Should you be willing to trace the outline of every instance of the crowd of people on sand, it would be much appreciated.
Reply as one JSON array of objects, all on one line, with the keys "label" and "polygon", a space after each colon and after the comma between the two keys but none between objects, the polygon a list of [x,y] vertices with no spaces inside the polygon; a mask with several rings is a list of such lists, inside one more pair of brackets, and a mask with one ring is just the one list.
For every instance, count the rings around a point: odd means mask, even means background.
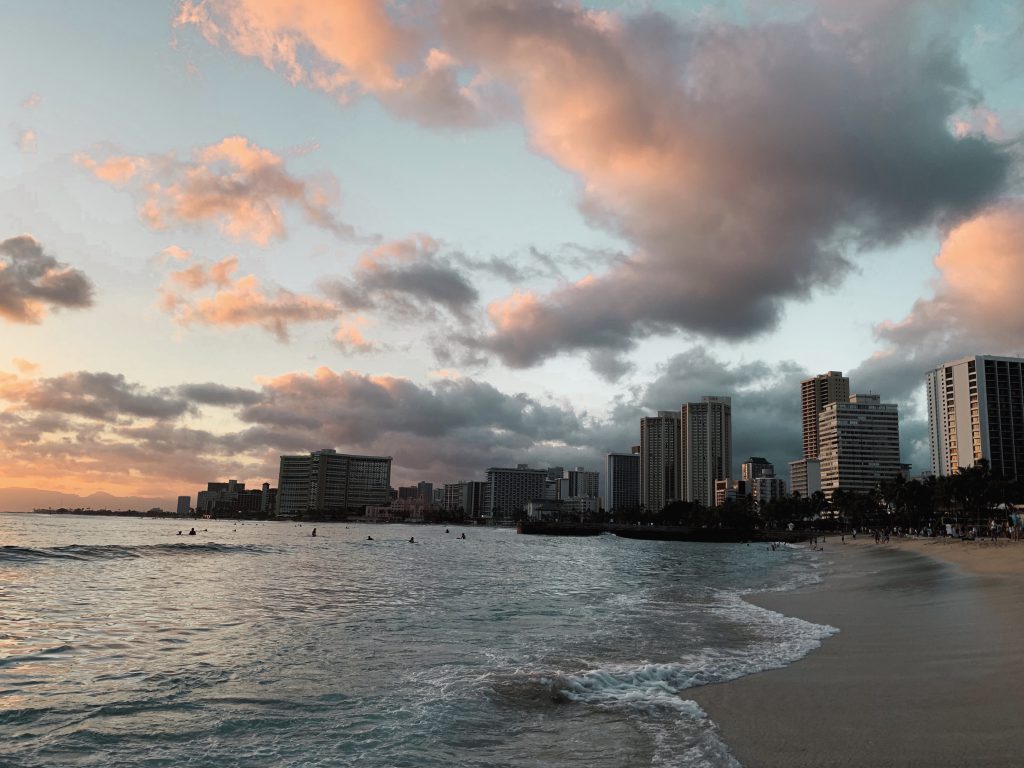
[{"label": "crowd of people on sand", "polygon": [[[987,523],[942,523],[935,526],[927,525],[918,528],[897,526],[873,529],[872,533],[875,544],[885,544],[890,542],[890,536],[897,539],[918,538],[936,538],[965,541],[989,541],[994,543],[1000,541],[1020,541],[1024,536],[1022,529],[1023,520],[1018,515],[1012,515],[1008,520],[999,520],[991,517]],[[852,536],[856,539],[856,528]]]}]

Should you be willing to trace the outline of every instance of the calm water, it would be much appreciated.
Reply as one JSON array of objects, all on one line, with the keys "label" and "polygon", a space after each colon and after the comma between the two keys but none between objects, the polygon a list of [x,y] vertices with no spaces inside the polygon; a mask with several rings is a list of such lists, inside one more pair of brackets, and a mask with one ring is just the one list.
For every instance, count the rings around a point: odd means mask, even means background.
[{"label": "calm water", "polygon": [[816,647],[832,630],[751,606],[740,597],[751,589],[787,589],[816,579],[817,556],[800,549],[771,552],[758,546],[629,541],[608,535],[586,539],[530,537],[499,529],[320,524],[315,539],[308,524],[201,521],[199,537],[178,537],[179,521],[0,514],[0,765],[23,766],[655,766],[736,765],[703,712],[686,696],[687,688],[789,663]]}]

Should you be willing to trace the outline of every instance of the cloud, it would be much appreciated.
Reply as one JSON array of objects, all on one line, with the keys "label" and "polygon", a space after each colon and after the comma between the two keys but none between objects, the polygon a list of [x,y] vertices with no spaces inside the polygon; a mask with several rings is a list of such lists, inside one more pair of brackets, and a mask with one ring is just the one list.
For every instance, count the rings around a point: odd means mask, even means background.
[{"label": "cloud", "polygon": [[337,346],[348,353],[365,353],[373,351],[379,347],[366,339],[361,329],[368,323],[364,317],[358,315],[350,320],[342,320],[336,329],[333,339]]},{"label": "cloud", "polygon": [[259,393],[253,390],[237,387],[231,387],[211,382],[198,384],[188,384],[180,386],[177,391],[181,396],[197,404],[219,406],[229,406],[248,405],[258,402],[260,398]]},{"label": "cloud", "polygon": [[225,46],[244,56],[257,59],[269,69],[280,72],[290,83],[321,90],[343,102],[370,93],[395,113],[425,125],[446,126],[468,126],[486,122],[487,112],[480,103],[487,95],[486,82],[476,81],[462,85],[460,62],[450,54],[432,45],[416,27],[400,18],[405,12],[412,16],[416,10],[399,6],[390,8],[375,0],[355,0],[326,4],[312,0],[271,1],[257,0],[185,0],[180,6],[175,27],[194,27],[208,43]]},{"label": "cloud", "polygon": [[27,154],[36,153],[38,146],[37,135],[34,130],[28,129],[24,129],[19,132],[17,144],[20,151]]},{"label": "cloud", "polygon": [[798,23],[772,22],[746,27],[715,23],[683,27],[655,13],[625,19],[556,4],[480,2],[447,5],[446,25],[456,52],[514,87],[523,106],[525,124],[535,147],[581,179],[581,208],[593,222],[624,237],[636,247],[631,258],[592,278],[559,287],[547,294],[516,294],[491,306],[493,332],[477,341],[512,366],[530,366],[565,349],[627,350],[637,337],[678,329],[737,339],[773,327],[786,299],[805,297],[817,286],[837,284],[859,248],[894,242],[925,225],[969,215],[1002,189],[1010,162],[1007,150],[979,135],[952,136],[947,121],[978,99],[954,50],[939,41],[915,41],[893,17],[885,35],[883,24],[832,26],[818,13]]},{"label": "cloud", "polygon": [[14,357],[11,361],[14,366],[20,373],[28,375],[37,373],[41,367],[40,365],[31,361],[22,358]]},{"label": "cloud", "polygon": [[353,236],[352,227],[340,221],[332,211],[337,195],[332,183],[324,185],[301,179],[288,172],[281,157],[241,136],[232,136],[212,145],[197,148],[187,162],[172,156],[113,156],[98,160],[85,153],[75,155],[75,161],[98,178],[114,185],[130,187],[141,199],[139,216],[152,229],[161,230],[173,225],[215,223],[223,233],[236,240],[249,240],[260,245],[286,237],[284,208],[290,207],[300,211],[309,222],[344,237]]},{"label": "cloud", "polygon": [[973,218],[954,227],[947,234],[934,261],[939,274],[930,297],[918,299],[906,317],[898,321],[884,321],[874,328],[882,347],[856,370],[876,391],[889,396],[918,400],[922,392],[925,373],[941,363],[972,354],[1020,355],[1024,350],[1024,306],[1021,302],[1019,286],[1024,285],[1024,201],[1014,199],[994,204]]},{"label": "cloud", "polygon": [[93,286],[84,273],[61,262],[44,252],[41,244],[30,235],[21,235],[0,242],[0,316],[9,322],[29,324],[41,323],[48,309],[88,307],[92,305]]},{"label": "cloud", "polygon": [[[333,301],[296,293],[280,288],[272,293],[265,292],[256,276],[251,274],[234,279],[238,264],[238,257],[228,257],[208,267],[198,263],[171,273],[161,289],[161,307],[170,314],[174,322],[186,327],[196,324],[220,327],[238,327],[250,325],[260,327],[272,333],[281,341],[287,341],[290,325],[331,320],[338,316],[340,310]],[[195,293],[213,288],[212,295],[196,297]]]},{"label": "cloud", "polygon": [[390,312],[425,319],[435,318],[437,308],[445,309],[452,316],[466,320],[468,311],[478,300],[478,292],[452,261],[440,255],[441,244],[429,236],[420,234],[405,239],[386,242],[363,253],[350,278],[324,281],[323,288],[327,294],[337,299],[342,306],[350,310],[386,309]]},{"label": "cloud", "polygon": [[107,373],[75,372],[56,377],[33,379],[24,379],[7,375],[0,375],[0,398],[41,413],[60,413],[85,417],[99,421],[115,421],[124,416],[163,419],[181,416],[194,410],[193,406],[185,399],[166,391],[151,391],[138,384],[128,382],[123,375]]}]

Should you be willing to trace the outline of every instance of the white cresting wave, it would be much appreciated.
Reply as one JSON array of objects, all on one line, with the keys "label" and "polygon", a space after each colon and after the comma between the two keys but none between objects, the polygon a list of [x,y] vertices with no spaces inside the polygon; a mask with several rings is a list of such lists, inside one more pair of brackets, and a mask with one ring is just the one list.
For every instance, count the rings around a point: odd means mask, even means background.
[{"label": "white cresting wave", "polygon": [[[585,704],[608,710],[631,711],[656,727],[654,766],[740,766],[719,737],[715,725],[697,703],[682,696],[684,690],[708,684],[726,682],[751,674],[786,666],[802,658],[839,630],[833,626],[816,624],[753,605],[742,598],[744,594],[760,590],[718,592],[710,612],[739,625],[756,627],[761,638],[738,649],[728,650],[708,647],[669,663],[648,663],[616,665],[578,672],[541,675],[539,681],[550,689],[553,698]],[[789,589],[820,581],[820,575],[797,577],[780,588]],[[678,733],[673,734],[667,726],[674,722]]]}]

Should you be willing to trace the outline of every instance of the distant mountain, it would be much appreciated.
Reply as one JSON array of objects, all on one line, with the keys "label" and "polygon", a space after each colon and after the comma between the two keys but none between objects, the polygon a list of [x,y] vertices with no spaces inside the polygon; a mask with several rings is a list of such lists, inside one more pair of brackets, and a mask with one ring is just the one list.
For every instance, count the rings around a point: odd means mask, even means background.
[{"label": "distant mountain", "polygon": [[177,502],[176,498],[140,497],[136,496],[117,496],[104,492],[98,492],[85,496],[70,493],[30,488],[0,488],[0,511],[27,512],[37,508],[81,508],[146,511],[155,507],[170,511],[175,511]]}]

